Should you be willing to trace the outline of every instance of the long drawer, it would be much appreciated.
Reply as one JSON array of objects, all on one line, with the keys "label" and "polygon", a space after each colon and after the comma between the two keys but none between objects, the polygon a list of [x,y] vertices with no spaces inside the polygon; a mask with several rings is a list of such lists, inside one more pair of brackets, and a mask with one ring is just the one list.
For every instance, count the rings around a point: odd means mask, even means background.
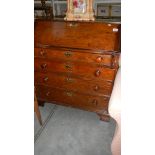
[{"label": "long drawer", "polygon": [[34,67],[35,72],[64,72],[76,74],[87,78],[97,79],[101,79],[111,81],[113,81],[115,76],[115,69],[106,68],[89,63],[90,64],[84,63],[69,62],[59,61],[52,61],[48,59],[39,58],[35,58],[34,65],[35,69]]},{"label": "long drawer", "polygon": [[59,104],[66,105],[74,107],[77,107],[83,109],[88,109],[93,111],[96,110],[105,109],[107,110],[108,105],[109,97],[88,95],[84,95],[79,93],[76,93],[72,91],[67,91],[56,89],[54,89],[50,87],[40,85],[36,85],[36,93],[37,97],[39,100],[43,100],[48,102],[52,102],[53,101],[58,103]]},{"label": "long drawer", "polygon": [[71,61],[81,61],[85,62],[101,64],[107,66],[111,67],[112,65],[112,55],[110,54],[94,53],[90,53],[90,51],[84,50],[83,51],[81,50],[64,49],[45,48],[35,48],[34,53],[35,57],[39,57],[51,59],[62,59],[66,61],[70,60]]},{"label": "long drawer", "polygon": [[77,78],[76,78],[69,76],[65,75],[67,76],[51,73],[45,73],[35,72],[35,84],[39,84],[51,86],[57,88],[63,88],[67,90],[72,90],[83,93],[84,94],[90,94],[101,95],[105,95],[110,96],[112,89],[112,87],[113,83],[106,81],[88,81]]}]

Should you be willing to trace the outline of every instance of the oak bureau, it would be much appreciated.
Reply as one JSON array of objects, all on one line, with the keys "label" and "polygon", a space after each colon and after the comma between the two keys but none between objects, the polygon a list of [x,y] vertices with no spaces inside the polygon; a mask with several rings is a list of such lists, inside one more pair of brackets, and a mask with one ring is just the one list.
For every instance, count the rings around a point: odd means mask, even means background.
[{"label": "oak bureau", "polygon": [[118,69],[118,61],[120,53],[120,24],[112,24],[96,22],[82,22],[48,21],[35,21],[34,42],[34,80],[36,91],[36,95],[39,102],[48,102],[81,109],[94,112],[99,115],[101,120],[108,121],[110,117],[108,111],[108,104],[111,94],[116,73]]}]

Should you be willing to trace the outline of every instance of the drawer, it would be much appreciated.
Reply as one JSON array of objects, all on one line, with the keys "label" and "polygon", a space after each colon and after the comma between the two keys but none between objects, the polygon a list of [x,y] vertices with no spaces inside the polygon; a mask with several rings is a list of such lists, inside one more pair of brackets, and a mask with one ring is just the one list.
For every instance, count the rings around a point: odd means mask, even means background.
[{"label": "drawer", "polygon": [[89,50],[89,53],[85,51],[80,50],[76,50],[66,49],[67,50],[61,49],[55,49],[39,48],[35,48],[34,53],[35,57],[40,57],[45,58],[52,59],[56,60],[55,59],[59,60],[57,59],[62,59],[66,61],[70,60],[71,61],[80,61],[100,64],[111,67],[112,65],[112,55],[110,54],[103,54],[91,53]]},{"label": "drawer", "polygon": [[104,95],[110,96],[112,89],[113,83],[106,81],[89,81],[83,80],[79,78],[77,78],[70,76],[65,76],[57,74],[51,73],[45,73],[35,72],[35,84],[47,85],[56,88],[62,88],[68,90],[73,90],[77,92],[80,92],[86,94]]},{"label": "drawer", "polygon": [[35,85],[36,89],[36,93],[37,97],[39,100],[43,100],[49,102],[57,102],[58,104],[71,106],[73,107],[77,107],[83,109],[87,109],[91,110],[105,108],[107,109],[109,100],[109,98],[107,97],[102,96],[102,97],[99,96],[85,95],[78,93],[76,93],[72,91],[65,91],[57,89],[54,89],[50,87],[39,85]]},{"label": "drawer", "polygon": [[34,65],[35,69],[34,67],[35,72],[45,72],[43,73],[50,72],[54,72],[74,74],[87,78],[97,80],[101,79],[111,81],[113,81],[115,76],[115,69],[106,68],[97,66],[93,64],[77,63],[73,62],[53,61],[46,59],[39,58],[35,58]]}]

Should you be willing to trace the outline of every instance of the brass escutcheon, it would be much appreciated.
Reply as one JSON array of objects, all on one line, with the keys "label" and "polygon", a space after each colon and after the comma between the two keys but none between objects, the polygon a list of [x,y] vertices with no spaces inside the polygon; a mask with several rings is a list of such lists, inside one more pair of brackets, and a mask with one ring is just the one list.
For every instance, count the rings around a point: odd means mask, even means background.
[{"label": "brass escutcheon", "polygon": [[72,68],[72,65],[68,64],[65,64],[65,68],[69,70],[73,69]]},{"label": "brass escutcheon", "polygon": [[68,77],[67,79],[66,77],[66,81],[70,83],[72,83],[74,80],[73,79]]},{"label": "brass escutcheon", "polygon": [[78,26],[78,24],[74,22],[70,23],[69,24],[70,27],[74,27]]},{"label": "brass escutcheon", "polygon": [[73,93],[71,92],[66,92],[66,95],[70,97],[74,96],[73,95]]}]

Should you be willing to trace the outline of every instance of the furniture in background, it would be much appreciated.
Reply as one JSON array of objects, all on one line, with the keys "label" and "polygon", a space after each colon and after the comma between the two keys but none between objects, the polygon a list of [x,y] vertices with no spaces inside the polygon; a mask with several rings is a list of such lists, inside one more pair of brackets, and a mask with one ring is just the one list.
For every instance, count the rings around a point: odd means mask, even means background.
[{"label": "furniture in background", "polygon": [[52,0],[53,10],[53,14],[54,18],[58,18],[64,20],[65,14],[66,16],[67,8],[67,1],[65,0]]},{"label": "furniture in background", "polygon": [[34,0],[34,13],[35,19],[52,19],[53,17],[53,10],[51,5],[51,1],[47,0]]},{"label": "furniture in background", "polygon": [[50,102],[66,106],[69,106],[77,108],[94,112],[99,115],[101,120],[108,121],[110,117],[108,111],[108,105],[112,90],[115,77],[118,67],[118,61],[120,53],[119,51],[120,47],[120,24],[109,24],[97,22],[86,22],[42,21],[37,20],[35,24],[34,40],[35,46],[34,52],[35,58],[34,57],[35,85],[37,98],[39,101]]},{"label": "furniture in background", "polygon": [[[113,21],[120,22],[121,20],[121,1],[119,0],[94,0],[93,3],[93,8],[96,20],[109,21]],[[53,11],[53,15],[55,19],[59,19],[63,20],[65,16],[65,14],[67,10],[67,1],[65,0],[52,0]]]},{"label": "furniture in background", "polygon": [[116,121],[116,127],[114,136],[112,142],[111,146],[112,154],[113,155],[121,155],[121,68],[119,68],[116,76],[113,89],[109,103],[109,113],[112,118]]},{"label": "furniture in background", "polygon": [[96,18],[109,18],[109,19],[113,18],[120,19],[121,17],[121,1],[119,0],[94,0],[94,9]]},{"label": "furniture in background", "polygon": [[42,125],[42,121],[40,112],[38,103],[35,91],[34,92],[34,110],[36,114],[38,120],[40,124],[41,125]]}]

